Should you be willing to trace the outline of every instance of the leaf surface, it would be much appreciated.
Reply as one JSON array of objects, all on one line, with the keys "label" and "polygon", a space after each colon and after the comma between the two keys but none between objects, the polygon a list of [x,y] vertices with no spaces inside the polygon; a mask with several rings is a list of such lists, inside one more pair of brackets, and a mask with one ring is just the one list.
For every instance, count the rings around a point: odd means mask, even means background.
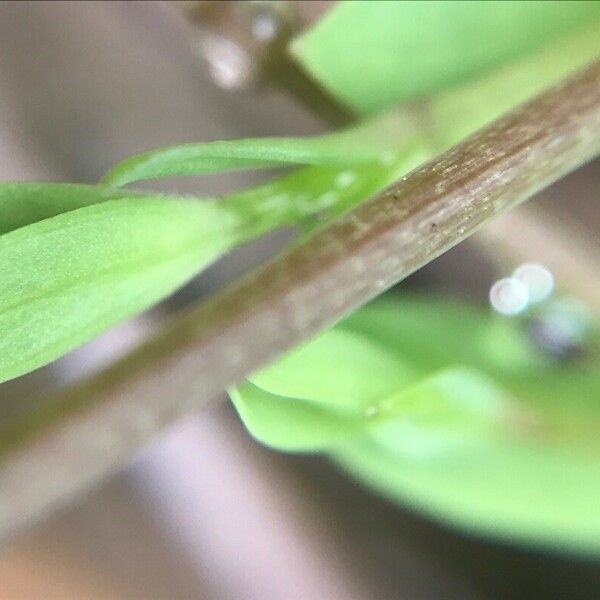
[{"label": "leaf surface", "polygon": [[298,60],[322,85],[359,114],[372,114],[410,100],[418,100],[472,80],[500,66],[545,46],[551,46],[557,38],[579,26],[600,18],[600,4],[596,2],[529,2],[365,1],[339,2],[314,26],[294,41],[291,50]]},{"label": "leaf surface", "polygon": [[15,230],[0,237],[0,382],[12,378],[46,364],[119,322],[140,312],[168,295],[237,242],[239,222],[231,213],[209,203],[136,198],[108,201],[64,213]]},{"label": "leaf surface", "polygon": [[251,377],[251,381],[232,391],[234,403],[250,432],[265,444],[284,450],[330,453],[346,470],[388,497],[414,506],[439,519],[481,533],[569,550],[600,552],[600,505],[597,501],[600,470],[600,378],[597,322],[591,335],[586,360],[556,365],[531,344],[522,325],[512,319],[490,318],[489,313],[452,302],[425,298],[379,300],[348,317],[329,332]]},{"label": "leaf surface", "polygon": [[376,163],[386,159],[398,146],[398,136],[403,133],[399,127],[403,122],[403,117],[394,113],[390,113],[348,129],[314,137],[244,139],[185,144],[153,150],[130,158],[117,165],[106,174],[102,182],[107,185],[119,186],[136,181],[181,175],[198,175],[232,170],[286,166],[299,164],[310,165],[332,165],[355,166]]},{"label": "leaf surface", "polygon": [[127,198],[142,197],[143,194],[128,190],[121,190],[99,186],[62,183],[30,182],[0,182],[0,235],[30,224],[76,209],[108,201]]}]

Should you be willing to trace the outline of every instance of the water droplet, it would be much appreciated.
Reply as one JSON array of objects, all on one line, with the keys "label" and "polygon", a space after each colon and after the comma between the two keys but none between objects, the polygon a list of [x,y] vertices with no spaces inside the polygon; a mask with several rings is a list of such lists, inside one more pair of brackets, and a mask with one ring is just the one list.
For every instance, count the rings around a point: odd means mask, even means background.
[{"label": "water droplet", "polygon": [[512,277],[522,282],[527,289],[529,297],[529,302],[536,303],[546,300],[553,292],[555,283],[553,275],[551,271],[543,265],[538,263],[526,263],[517,268],[513,273]]},{"label": "water droplet", "polygon": [[489,297],[492,307],[498,312],[502,314],[512,316],[520,313],[527,308],[529,301],[529,294],[526,286],[519,280],[512,277],[501,279],[494,283],[490,291]]}]

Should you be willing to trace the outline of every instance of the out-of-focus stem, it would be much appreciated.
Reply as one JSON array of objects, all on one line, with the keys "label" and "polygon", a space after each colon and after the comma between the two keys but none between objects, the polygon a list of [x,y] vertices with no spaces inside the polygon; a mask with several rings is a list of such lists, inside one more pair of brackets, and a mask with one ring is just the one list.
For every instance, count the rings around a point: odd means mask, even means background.
[{"label": "out-of-focus stem", "polygon": [[[283,90],[326,121],[337,126],[347,125],[354,120],[354,115],[308,75],[287,53],[287,47],[290,40],[300,29],[307,18],[307,7],[295,2],[265,1],[245,2],[215,0],[209,1],[192,1],[169,3],[174,7],[179,8],[198,33],[197,44],[201,55],[208,64],[216,84],[225,89],[232,90],[264,86],[272,86]],[[323,2],[311,2],[311,7],[319,7],[311,13],[323,11],[329,3]]]}]

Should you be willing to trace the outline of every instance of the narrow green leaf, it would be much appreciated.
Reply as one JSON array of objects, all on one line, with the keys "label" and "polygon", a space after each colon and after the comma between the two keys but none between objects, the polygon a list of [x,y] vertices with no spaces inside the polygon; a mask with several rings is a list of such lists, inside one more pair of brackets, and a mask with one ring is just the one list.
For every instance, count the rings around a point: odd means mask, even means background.
[{"label": "narrow green leaf", "polygon": [[315,137],[297,138],[273,138],[247,139],[187,144],[153,150],[130,158],[117,165],[106,174],[102,181],[106,185],[119,186],[135,181],[180,175],[197,175],[232,170],[283,166],[296,164],[354,166],[376,163],[388,159],[397,147],[403,133],[401,127],[405,121],[402,115],[390,113],[371,121],[346,130]]},{"label": "narrow green leaf", "polygon": [[135,199],[164,200],[178,201],[191,199],[189,197],[177,196],[130,189],[124,190],[105,186],[80,184],[45,182],[25,182],[1,181],[0,186],[0,235],[4,234],[24,226],[77,209],[113,200]]},{"label": "narrow green leaf", "polygon": [[[388,128],[388,134],[395,138],[384,160],[367,165],[351,166],[313,166],[304,168],[259,186],[232,194],[221,199],[221,203],[229,208],[251,223],[255,223],[257,233],[278,226],[302,223],[311,229],[335,218],[372,196],[421,163],[432,154],[430,145],[421,131],[420,123],[409,113],[395,112],[393,118],[393,127]],[[317,216],[316,220],[308,218]]]},{"label": "narrow green leaf", "polygon": [[211,203],[137,198],[108,201],[64,213],[15,230],[0,237],[0,382],[9,379],[46,364],[117,323],[143,310],[168,295],[237,242],[239,222],[233,214]]},{"label": "narrow green leaf", "polygon": [[359,113],[366,114],[388,109],[408,100],[419,99],[471,80],[498,66],[552,43],[561,35],[575,28],[600,18],[600,3],[581,1],[534,2],[527,1],[517,2],[379,1],[355,1],[338,3],[313,27],[294,41],[291,50],[304,67],[325,87]]},{"label": "narrow green leaf", "polygon": [[87,206],[113,200],[136,197],[139,193],[129,190],[125,191],[106,187],[98,186],[61,183],[31,182],[0,182],[0,235],[44,219],[66,212]]}]

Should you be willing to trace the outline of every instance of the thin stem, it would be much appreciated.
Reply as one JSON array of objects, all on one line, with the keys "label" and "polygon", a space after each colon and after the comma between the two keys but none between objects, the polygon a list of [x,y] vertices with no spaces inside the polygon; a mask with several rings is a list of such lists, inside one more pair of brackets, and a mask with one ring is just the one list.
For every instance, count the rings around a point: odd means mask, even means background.
[{"label": "thin stem", "polygon": [[51,410],[15,427],[4,435],[4,452],[0,466],[0,535],[14,531],[87,488],[128,462],[138,449],[178,419],[205,406],[257,368],[336,321],[477,231],[489,219],[521,202],[600,152],[600,61],[556,88],[549,90],[413,172],[327,228],[205,304],[177,318],[142,347],[99,374],[66,391]]}]

